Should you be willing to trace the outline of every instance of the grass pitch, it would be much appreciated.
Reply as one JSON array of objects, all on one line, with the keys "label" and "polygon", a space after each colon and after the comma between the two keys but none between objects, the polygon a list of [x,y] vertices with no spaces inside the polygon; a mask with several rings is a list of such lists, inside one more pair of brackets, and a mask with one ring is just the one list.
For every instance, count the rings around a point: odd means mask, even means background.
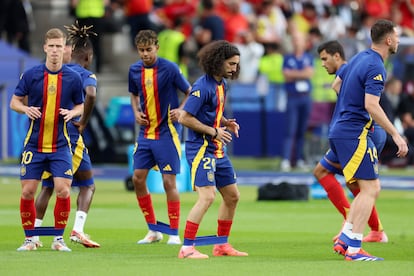
[{"label": "grass pitch", "polygon": [[[310,200],[306,202],[284,201],[257,201],[257,186],[240,186],[241,198],[229,241],[238,249],[249,253],[249,257],[211,257],[212,246],[200,246],[198,250],[211,256],[208,260],[183,260],[177,258],[179,246],[166,245],[167,236],[161,243],[146,245],[137,245],[136,241],[146,235],[147,229],[133,193],[125,190],[122,181],[96,181],[97,189],[92,207],[89,213],[85,229],[93,239],[101,244],[100,249],[89,249],[69,242],[69,234],[73,224],[73,219],[76,208],[76,191],[72,197],[72,213],[64,237],[72,252],[56,252],[49,249],[53,237],[41,237],[44,247],[32,252],[17,252],[16,248],[23,242],[24,234],[20,223],[19,210],[20,183],[17,178],[1,178],[0,179],[0,261],[0,275],[199,275],[370,275],[414,275],[414,191],[398,191],[382,190],[377,206],[383,224],[390,240],[388,244],[364,244],[364,248],[372,254],[385,258],[384,262],[345,262],[342,257],[332,253],[332,245],[331,238],[338,232],[342,222],[341,216],[328,200]],[[198,235],[211,235],[216,233],[217,210],[221,199],[219,195],[202,222]],[[181,197],[182,205],[181,211],[182,215],[180,234],[182,238],[185,219],[196,198],[196,193],[183,193]],[[164,194],[153,194],[153,201],[158,221],[168,222]],[[53,225],[53,211],[54,201],[52,201],[46,214],[44,226]]]}]

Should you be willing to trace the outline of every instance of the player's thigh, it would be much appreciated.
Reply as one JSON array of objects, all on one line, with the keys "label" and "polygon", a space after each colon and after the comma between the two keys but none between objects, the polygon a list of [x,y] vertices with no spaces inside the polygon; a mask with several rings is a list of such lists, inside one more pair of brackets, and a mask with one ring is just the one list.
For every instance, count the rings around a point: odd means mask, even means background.
[{"label": "player's thigh", "polygon": [[190,166],[191,185],[194,187],[216,186],[215,174],[216,168],[216,159],[213,153],[207,152],[204,147],[198,148],[192,148],[186,146],[186,156]]},{"label": "player's thigh", "polygon": [[49,166],[50,171],[53,177],[67,178],[71,181],[73,177],[72,160],[72,154],[69,149],[63,149],[59,151],[56,151],[58,152],[48,154]]},{"label": "player's thigh", "polygon": [[330,149],[328,149],[328,150],[325,154],[321,159],[320,162],[319,162],[322,167],[331,172],[335,174],[343,174],[342,172],[342,168],[339,162],[337,155]]},{"label": "player's thigh", "polygon": [[366,139],[332,139],[333,147],[338,157],[340,163],[343,169],[344,176],[347,182],[353,179],[374,179],[378,178],[378,158],[375,146],[372,141],[369,137]]},{"label": "player's thigh", "polygon": [[216,185],[219,189],[226,186],[237,183],[237,179],[235,171],[232,165],[230,160],[226,154],[223,158],[216,159],[216,171],[215,173]]},{"label": "player's thigh", "polygon": [[25,180],[31,179],[40,180],[44,171],[49,169],[48,163],[47,154],[43,153],[40,153],[33,149],[25,149],[22,154],[22,158],[20,168],[20,179]]},{"label": "player's thigh", "polygon": [[172,139],[164,139],[162,140],[158,140],[153,142],[151,147],[153,155],[161,173],[164,174],[179,174],[181,165],[180,164],[180,159],[181,149],[180,144],[176,145]]},{"label": "player's thigh", "polygon": [[133,157],[133,166],[134,170],[142,170],[140,169],[148,170],[155,166],[156,162],[151,148],[150,141],[147,139],[140,139],[138,143],[136,144],[135,151]]}]

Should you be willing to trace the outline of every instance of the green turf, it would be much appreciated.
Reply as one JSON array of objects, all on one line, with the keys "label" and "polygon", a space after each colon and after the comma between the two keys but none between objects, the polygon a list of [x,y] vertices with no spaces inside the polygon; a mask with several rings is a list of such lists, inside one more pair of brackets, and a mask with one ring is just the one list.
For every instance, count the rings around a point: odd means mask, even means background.
[{"label": "green turf", "polygon": [[[98,181],[96,194],[85,229],[102,247],[98,249],[86,249],[79,245],[69,243],[68,235],[72,226],[75,208],[76,192],[72,198],[72,212],[65,238],[73,252],[55,252],[50,249],[51,237],[42,237],[44,247],[36,251],[28,252],[17,252],[16,248],[23,242],[23,231],[20,224],[19,211],[20,184],[16,178],[4,178],[0,179],[0,261],[0,275],[253,275],[414,275],[414,191],[382,191],[377,205],[382,220],[390,240],[389,244],[365,244],[364,248],[371,253],[386,258],[383,262],[348,263],[339,256],[332,253],[331,239],[339,230],[342,219],[328,200],[312,200],[305,202],[281,201],[261,202],[256,201],[258,187],[248,186],[240,186],[241,198],[232,230],[230,241],[237,249],[249,252],[249,257],[211,257],[207,260],[182,260],[177,258],[179,246],[165,245],[165,238],[162,243],[147,245],[137,245],[136,241],[144,236],[147,230],[142,215],[138,209],[134,194],[125,190],[122,181]],[[200,227],[199,235],[210,235],[215,233],[216,229],[217,208],[220,201],[219,195],[206,215]],[[186,215],[196,199],[196,193],[185,193],[181,195],[182,207],[181,236]],[[161,194],[154,194],[153,200],[159,220],[166,222],[165,196]],[[52,225],[53,201],[46,215],[45,225]],[[210,255],[212,246],[201,246],[199,250]]]}]

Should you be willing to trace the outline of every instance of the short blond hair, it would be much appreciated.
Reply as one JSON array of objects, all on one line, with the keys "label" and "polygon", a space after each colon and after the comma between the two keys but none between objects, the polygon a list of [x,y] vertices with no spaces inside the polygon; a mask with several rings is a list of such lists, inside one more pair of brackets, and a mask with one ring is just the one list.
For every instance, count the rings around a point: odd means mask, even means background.
[{"label": "short blond hair", "polygon": [[57,28],[52,28],[47,31],[45,35],[45,43],[50,39],[62,38],[64,39],[64,43],[66,43],[66,39],[67,37],[66,35],[61,29]]}]

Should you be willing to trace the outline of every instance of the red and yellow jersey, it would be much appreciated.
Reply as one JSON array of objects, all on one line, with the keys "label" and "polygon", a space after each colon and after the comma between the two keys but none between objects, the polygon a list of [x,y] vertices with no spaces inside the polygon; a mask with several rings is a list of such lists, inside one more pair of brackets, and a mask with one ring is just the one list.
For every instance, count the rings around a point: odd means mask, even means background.
[{"label": "red and yellow jersey", "polygon": [[[212,76],[204,75],[195,82],[189,97],[183,109],[194,116],[202,123],[218,129],[224,114],[224,109],[226,98],[227,83],[224,79],[220,82],[217,82]],[[221,158],[224,156],[223,143],[219,140],[215,139],[205,134],[199,133],[189,129],[187,142],[193,145],[206,146],[206,150],[213,151],[216,158]]]},{"label": "red and yellow jersey", "polygon": [[28,96],[28,106],[39,107],[42,114],[41,118],[30,121],[29,128],[24,142],[24,146],[36,151],[46,153],[56,152],[61,147],[70,145],[67,126],[63,118],[59,113],[61,108],[66,109],[72,109],[74,105],[82,104],[84,100],[82,89],[82,82],[80,76],[75,72],[64,65],[60,71],[56,72],[52,72],[47,69],[45,65],[39,65],[30,69],[23,74],[17,86],[14,94],[21,97]]},{"label": "red and yellow jersey", "polygon": [[179,100],[177,91],[186,92],[190,87],[189,82],[184,78],[176,64],[167,60],[159,57],[153,66],[149,67],[144,66],[141,60],[131,66],[129,72],[129,92],[140,97],[140,106],[142,110],[146,115],[149,122],[148,126],[141,126],[140,135],[147,139],[159,140],[163,137],[171,137],[177,130],[178,122],[172,122],[169,115],[169,111],[179,107]]}]

